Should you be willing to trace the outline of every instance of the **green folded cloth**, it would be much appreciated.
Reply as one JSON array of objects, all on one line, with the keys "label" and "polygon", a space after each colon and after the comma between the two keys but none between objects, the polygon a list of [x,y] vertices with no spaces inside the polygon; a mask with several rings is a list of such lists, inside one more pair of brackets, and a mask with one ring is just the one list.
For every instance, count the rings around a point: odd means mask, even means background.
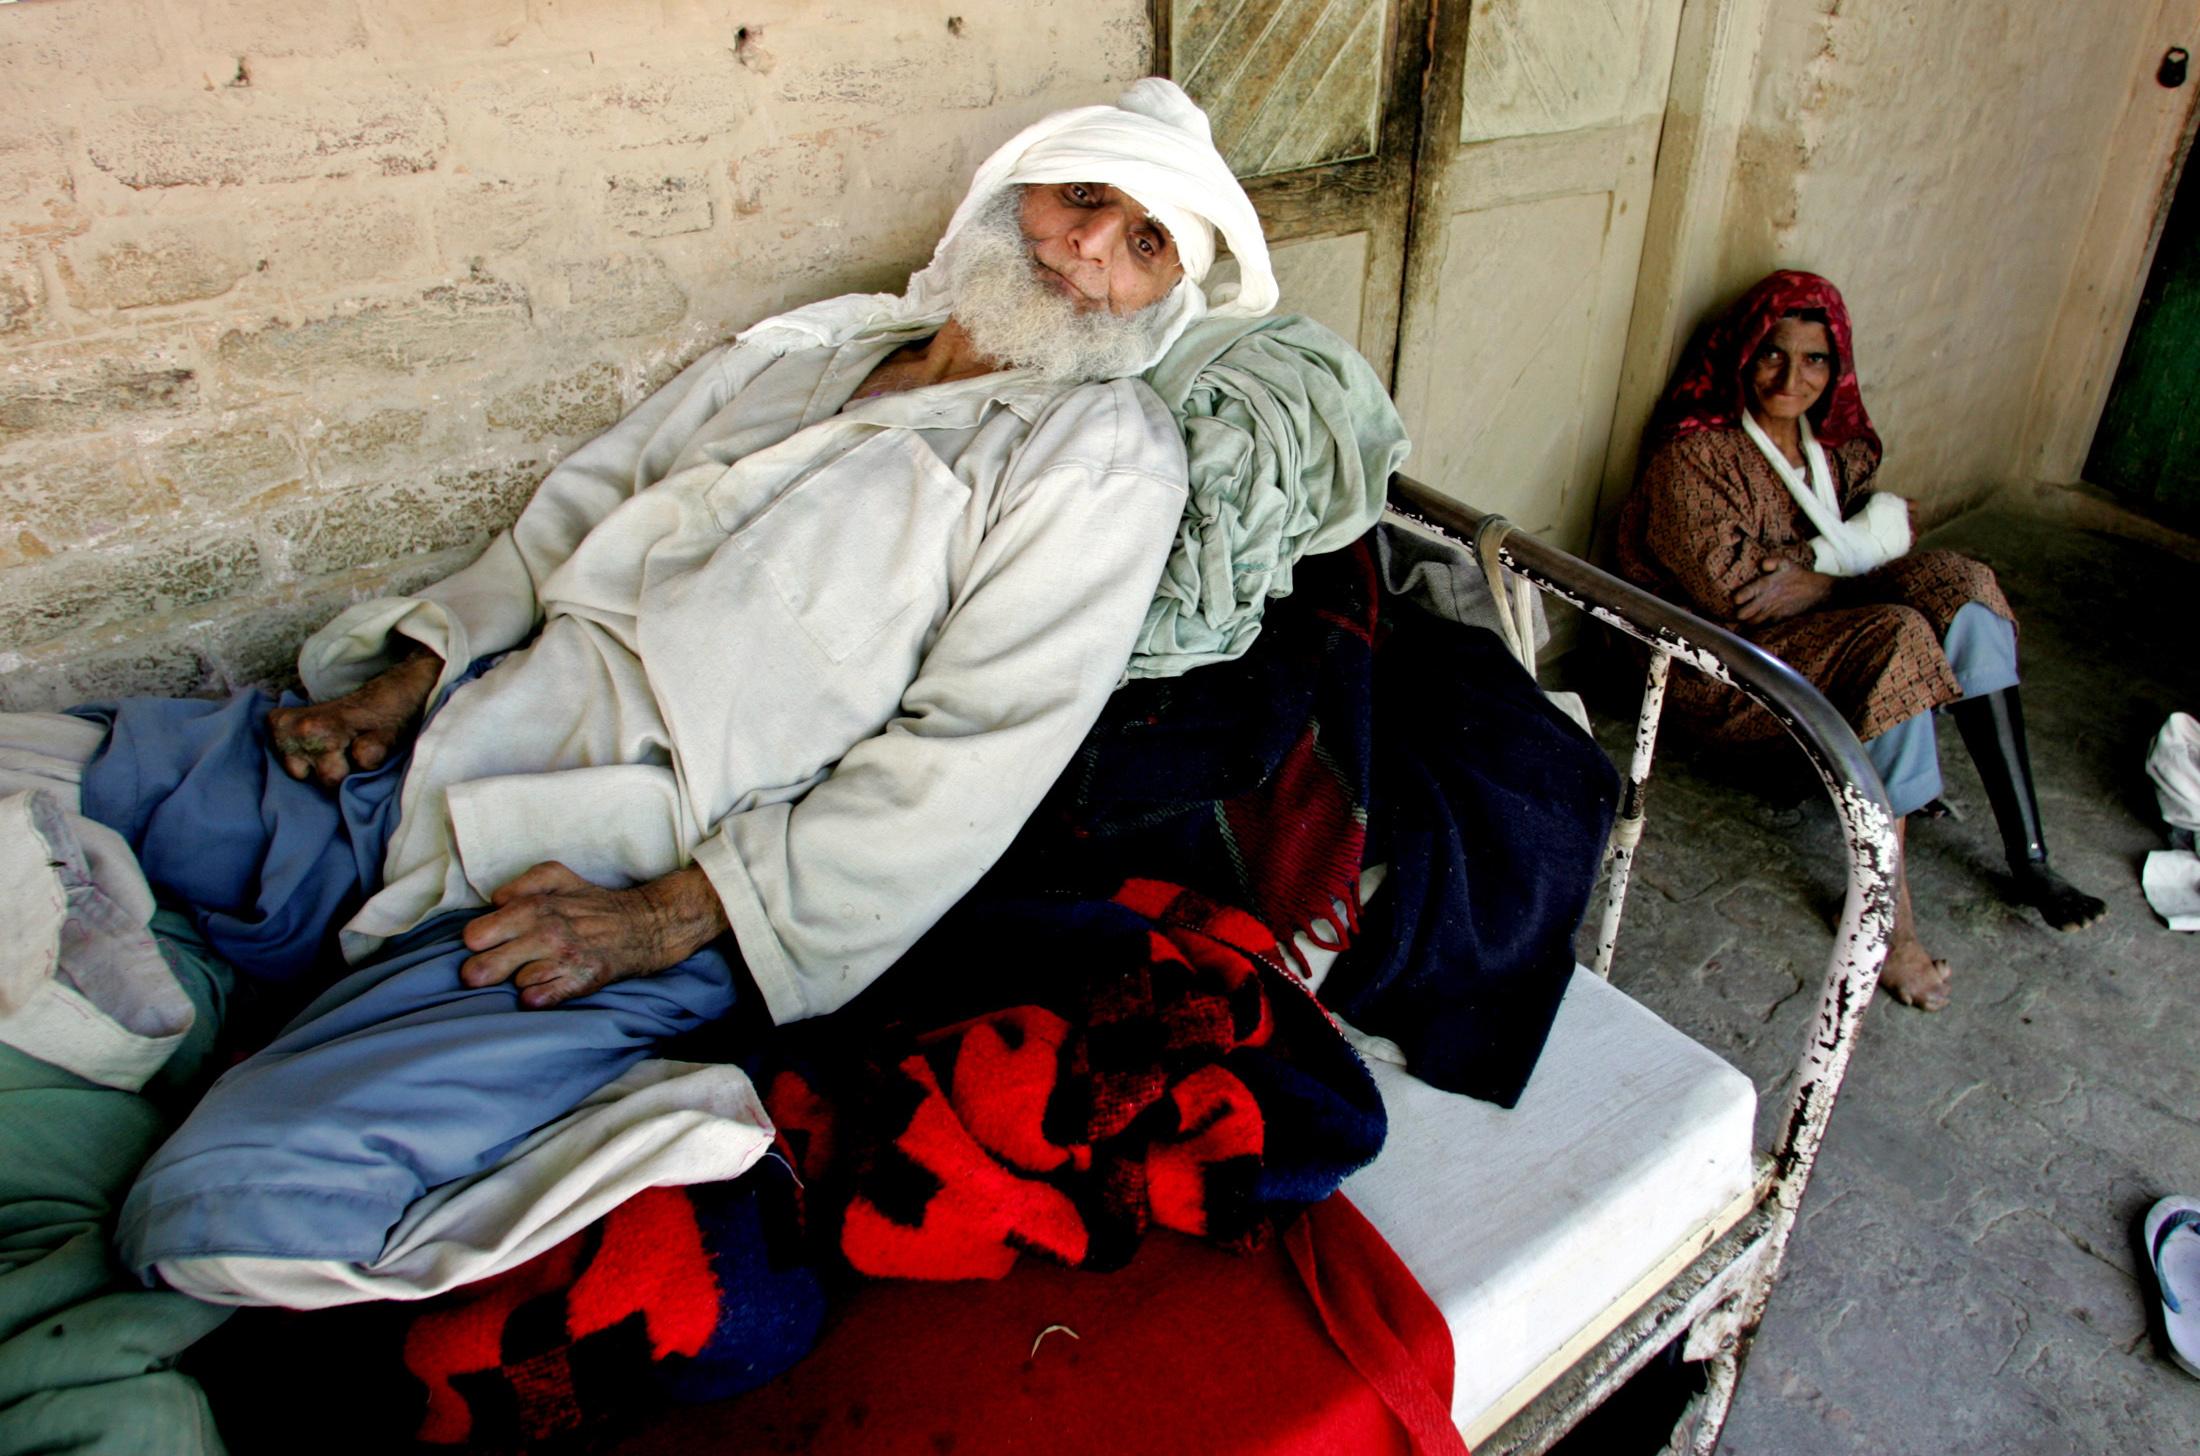
[{"label": "green folded cloth", "polygon": [[1184,429],[1190,468],[1190,494],[1185,516],[1127,669],[1127,677],[1165,677],[1242,655],[1258,634],[1265,601],[1290,592],[1293,566],[1302,556],[1338,549],[1370,530],[1381,514],[1389,480],[1410,448],[1400,418],[1372,369],[1345,339],[1302,315],[1251,320],[1208,320],[1192,327],[1145,376]]},{"label": "green folded cloth", "polygon": [[71,1453],[77,1456],[207,1456],[224,1450],[198,1383],[170,1368],[181,1352],[220,1324],[231,1312],[172,1293],[145,1290],[116,1263],[108,1246],[113,1214],[140,1167],[213,1073],[209,1057],[231,983],[229,969],[207,949],[187,920],[164,909],[152,921],[157,941],[197,1012],[193,1027],[140,1094],[104,1086],[0,1043],[0,1453]]}]

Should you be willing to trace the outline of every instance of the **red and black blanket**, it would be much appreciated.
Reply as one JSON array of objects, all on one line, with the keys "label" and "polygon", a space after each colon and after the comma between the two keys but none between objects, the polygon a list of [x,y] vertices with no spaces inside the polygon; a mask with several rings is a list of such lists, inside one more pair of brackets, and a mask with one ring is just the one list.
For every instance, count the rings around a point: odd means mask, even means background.
[{"label": "red and black blanket", "polygon": [[766,1102],[806,1186],[806,1214],[823,1250],[865,1276],[926,1279],[1000,1278],[1023,1252],[1075,1267],[1118,1268],[1152,1226],[1240,1245],[1266,1237],[1273,1219],[1324,1197],[1381,1148],[1386,1122],[1374,1084],[1327,1017],[1282,968],[1276,934],[1250,915],[1159,881],[1129,880],[1107,897],[979,898],[962,906],[866,1003],[882,1020],[856,1038],[825,1023],[780,1038],[778,1068],[765,1076]]},{"label": "red and black blanket", "polygon": [[1150,1229],[1170,1229],[1241,1249],[1265,1243],[1279,1219],[1326,1196],[1381,1148],[1386,1122],[1373,1082],[1309,994],[1281,969],[1274,936],[1250,916],[1157,881],[1132,881],[1105,897],[978,898],[957,910],[881,991],[912,996],[867,998],[868,1018],[787,1029],[757,1071],[789,1162],[770,1158],[735,1183],[648,1191],[558,1247],[500,1277],[415,1306],[371,1305],[296,1316],[249,1310],[193,1362],[221,1408],[247,1423],[228,1428],[236,1450],[282,1449],[309,1412],[339,1398],[358,1411],[354,1431],[387,1446],[405,1440],[559,1450],[651,1409],[739,1394],[786,1370],[815,1342],[836,1274],[923,1280],[1000,1279],[1026,1254],[1063,1266],[1109,1270],[1129,1262]]}]

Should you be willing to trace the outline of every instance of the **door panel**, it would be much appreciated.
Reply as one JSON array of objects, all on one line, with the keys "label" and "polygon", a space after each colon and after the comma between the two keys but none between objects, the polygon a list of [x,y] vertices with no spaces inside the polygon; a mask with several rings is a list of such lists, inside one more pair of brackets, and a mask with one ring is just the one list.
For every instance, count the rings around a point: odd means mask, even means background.
[{"label": "door panel", "polygon": [[1662,86],[1643,74],[1642,59],[1659,48],[1651,42],[1654,27],[1677,18],[1677,7],[1635,3],[1586,4],[1578,0],[1530,0],[1522,4],[1477,2],[1472,7],[1465,57],[1459,137],[1460,143],[1577,130],[1614,123],[1637,113],[1645,81],[1657,87],[1662,105]]},{"label": "door panel", "polygon": [[2185,525],[2200,524],[2200,371],[2193,366],[2200,355],[2200,174],[2189,166],[2171,205],[2147,283],[2085,467],[2085,479],[2166,520]]},{"label": "door panel", "polygon": [[1428,0],[1155,0],[1156,69],[1175,78],[1208,111],[1218,145],[1244,183],[1262,218],[1283,290],[1283,307],[1322,320],[1357,346],[1388,385],[1396,352],[1412,179],[1428,38]]},{"label": "door panel", "polygon": [[1407,469],[1464,501],[1502,513],[1566,550],[1587,545],[1612,421],[1679,14],[1679,0],[1618,0],[1590,7],[1574,0],[1476,0],[1439,10],[1418,160],[1396,375],[1397,398],[1416,445]]},{"label": "door panel", "polygon": [[1364,309],[1371,235],[1363,232],[1281,245],[1271,250],[1285,308],[1309,316],[1350,340],[1358,334]]},{"label": "door panel", "polygon": [[[1604,222],[1610,195],[1586,193],[1478,208],[1452,216],[1430,322],[1430,341],[1416,356],[1418,396],[1429,401],[1445,398],[1472,400],[1474,406],[1441,429],[1418,433],[1410,470],[1431,483],[1472,476],[1487,487],[1476,490],[1473,505],[1505,514],[1526,528],[1547,529],[1542,482],[1567,477],[1580,452],[1581,413],[1545,408],[1545,400],[1577,397],[1595,336],[1597,283],[1604,266]],[[1493,313],[1484,301],[1504,296],[1506,308]],[[1519,267],[1526,257],[1537,263],[1531,271]]]},{"label": "door panel", "polygon": [[1378,146],[1384,81],[1383,48],[1389,6],[1353,0],[1273,0],[1230,7],[1207,0],[1174,0],[1171,23],[1180,56],[1191,62],[1176,78],[1207,108],[1218,146],[1241,179],[1374,156]]},{"label": "door panel", "polygon": [[1354,341],[1393,389],[1416,447],[1407,469],[1570,550],[1587,545],[1614,408],[1682,0],[1156,0],[1157,63],[1209,110],[1221,146],[1263,214],[1288,308],[1311,314]]},{"label": "door panel", "polygon": [[[1607,193],[1631,177],[1642,151],[1655,152],[1655,125],[1645,136],[1639,128],[1614,127],[1554,136],[1533,136],[1460,148],[1450,162],[1446,199],[1453,212],[1471,210],[1504,202],[1587,192]],[[1534,261],[1523,257],[1513,261],[1524,268]]]}]

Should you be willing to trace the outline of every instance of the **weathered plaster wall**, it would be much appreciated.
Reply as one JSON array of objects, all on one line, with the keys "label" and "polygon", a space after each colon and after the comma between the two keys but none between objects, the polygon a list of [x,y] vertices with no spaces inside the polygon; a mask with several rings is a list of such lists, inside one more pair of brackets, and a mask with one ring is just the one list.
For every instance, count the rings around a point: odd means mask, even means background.
[{"label": "weathered plaster wall", "polygon": [[[2006,481],[2030,478],[2024,446],[2034,394],[2067,293],[2112,281],[2073,276],[2095,208],[2151,209],[2152,183],[2104,194],[2101,180],[2134,96],[2151,105],[2158,7],[2152,2],[2076,5],[2050,0],[1960,6],[1939,0],[1768,0],[1753,97],[1729,190],[1718,271],[1726,300],[1772,267],[1802,267],[1828,275],[1842,288],[1854,314],[1864,395],[1889,449],[1886,483],[1916,500],[1927,523],[1960,512]],[[2163,92],[2165,113],[2183,103]]]},{"label": "weathered plaster wall", "polygon": [[895,287],[926,256],[977,160],[1019,125],[1061,106],[1106,99],[1148,65],[1146,0],[900,0],[889,6],[813,0],[95,0],[36,0],[0,13],[0,707],[44,706],[121,691],[200,692],[284,677],[295,641],[347,600],[446,573],[511,516],[547,467],[710,344],[776,308],[847,289]]}]

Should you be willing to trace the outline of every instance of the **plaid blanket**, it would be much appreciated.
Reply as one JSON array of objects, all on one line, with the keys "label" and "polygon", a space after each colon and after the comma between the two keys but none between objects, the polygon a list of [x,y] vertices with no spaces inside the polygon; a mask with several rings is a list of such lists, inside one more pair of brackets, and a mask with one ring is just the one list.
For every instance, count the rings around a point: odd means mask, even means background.
[{"label": "plaid blanket", "polygon": [[237,1452],[289,1449],[299,1430],[320,1429],[332,1400],[358,1413],[348,1428],[367,1445],[394,1449],[406,1441],[582,1449],[609,1423],[668,1403],[711,1400],[754,1387],[800,1359],[817,1336],[832,1270],[907,1279],[1000,1278],[1027,1252],[1061,1265],[1104,1270],[1128,1263],[1149,1228],[1169,1228],[1241,1248],[1265,1241],[1278,1218],[1324,1197],[1379,1150],[1387,1124],[1373,1083],[1320,1008],[1280,966],[1274,935],[1251,916],[1157,881],[1128,881],[1109,896],[967,901],[892,977],[910,1005],[867,996],[868,1022],[840,1016],[785,1029],[774,1039],[775,1069],[758,1071],[790,1164],[770,1157],[736,1183],[647,1190],[575,1237],[502,1276],[416,1305],[362,1305],[301,1315],[249,1309],[193,1356]]}]

